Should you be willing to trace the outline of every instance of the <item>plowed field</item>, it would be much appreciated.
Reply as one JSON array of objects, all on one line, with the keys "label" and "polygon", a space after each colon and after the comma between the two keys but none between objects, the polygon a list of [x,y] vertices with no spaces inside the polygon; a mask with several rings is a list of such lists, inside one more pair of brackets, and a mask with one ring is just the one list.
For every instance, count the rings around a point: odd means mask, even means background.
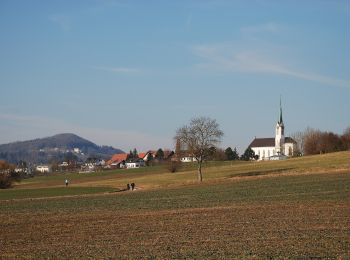
[{"label": "plowed field", "polygon": [[338,173],[306,174],[291,176],[277,176],[228,181],[164,189],[127,192],[118,192],[101,195],[6,200],[0,201],[0,258],[57,259],[88,258],[111,259],[214,259],[282,257],[287,258],[350,258],[350,172],[340,172]]}]

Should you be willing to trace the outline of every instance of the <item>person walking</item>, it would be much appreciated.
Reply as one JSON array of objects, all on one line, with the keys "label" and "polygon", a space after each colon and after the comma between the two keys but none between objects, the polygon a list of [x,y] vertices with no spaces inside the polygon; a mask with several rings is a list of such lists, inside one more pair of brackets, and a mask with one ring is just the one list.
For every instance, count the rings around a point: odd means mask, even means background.
[{"label": "person walking", "polygon": [[69,183],[68,179],[65,179],[65,186],[67,187]]}]

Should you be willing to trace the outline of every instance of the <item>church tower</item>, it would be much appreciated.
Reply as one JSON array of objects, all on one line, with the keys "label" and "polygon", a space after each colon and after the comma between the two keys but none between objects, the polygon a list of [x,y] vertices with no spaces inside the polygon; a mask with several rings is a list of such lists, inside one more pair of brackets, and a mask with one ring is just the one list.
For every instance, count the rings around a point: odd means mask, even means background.
[{"label": "church tower", "polygon": [[284,155],[284,147],[285,141],[284,130],[284,126],[282,114],[282,110],[281,99],[280,100],[280,114],[279,119],[276,126],[275,143],[275,150],[277,155]]}]

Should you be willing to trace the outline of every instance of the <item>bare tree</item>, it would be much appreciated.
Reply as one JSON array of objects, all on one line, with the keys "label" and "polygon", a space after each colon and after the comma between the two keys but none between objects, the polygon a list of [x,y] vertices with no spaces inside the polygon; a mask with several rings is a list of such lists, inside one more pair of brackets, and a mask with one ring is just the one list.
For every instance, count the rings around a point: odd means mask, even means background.
[{"label": "bare tree", "polygon": [[342,134],[341,138],[343,143],[344,150],[350,150],[350,126],[348,127],[344,130],[343,136]]},{"label": "bare tree", "polygon": [[309,155],[316,154],[320,153],[321,149],[321,138],[322,132],[319,130],[318,130],[311,128],[308,127],[304,132],[304,149],[305,155]]},{"label": "bare tree", "polygon": [[202,165],[203,161],[207,158],[210,153],[210,149],[217,146],[221,141],[223,133],[219,128],[219,124],[213,119],[206,117],[198,117],[191,120],[189,125],[186,125],[178,129],[174,138],[176,143],[180,143],[182,147],[185,146],[188,153],[195,158],[198,166],[198,181],[202,182]]},{"label": "bare tree", "polygon": [[296,151],[294,151],[295,155],[304,155],[304,146],[305,136],[305,132],[299,131],[294,133],[291,136],[294,141],[296,141]]},{"label": "bare tree", "polygon": [[320,147],[320,153],[326,153],[335,152],[343,150],[343,146],[342,141],[340,136],[332,132],[324,132],[321,134]]},{"label": "bare tree", "polygon": [[297,132],[292,135],[292,137],[297,143],[297,152],[301,152],[301,154],[310,155],[314,154],[327,153],[341,151],[350,149],[350,126],[344,131],[343,135],[339,135],[332,132],[326,131],[322,131],[308,127],[303,131]]}]

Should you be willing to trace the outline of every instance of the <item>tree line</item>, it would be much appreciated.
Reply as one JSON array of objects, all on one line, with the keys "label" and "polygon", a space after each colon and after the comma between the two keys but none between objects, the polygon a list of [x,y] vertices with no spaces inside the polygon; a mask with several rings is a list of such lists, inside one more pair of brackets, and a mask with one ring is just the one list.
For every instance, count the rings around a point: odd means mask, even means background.
[{"label": "tree line", "polygon": [[207,159],[209,160],[218,161],[230,161],[239,160],[248,161],[254,159],[258,159],[253,150],[249,147],[245,150],[243,154],[239,154],[236,147],[233,150],[230,146],[225,149],[218,148],[214,147],[211,147],[210,150],[209,155]]},{"label": "tree line", "polygon": [[343,133],[340,135],[330,131],[323,131],[316,129],[308,127],[306,130],[297,132],[292,135],[292,137],[297,143],[297,155],[310,155],[350,150],[350,127],[346,128]]}]

